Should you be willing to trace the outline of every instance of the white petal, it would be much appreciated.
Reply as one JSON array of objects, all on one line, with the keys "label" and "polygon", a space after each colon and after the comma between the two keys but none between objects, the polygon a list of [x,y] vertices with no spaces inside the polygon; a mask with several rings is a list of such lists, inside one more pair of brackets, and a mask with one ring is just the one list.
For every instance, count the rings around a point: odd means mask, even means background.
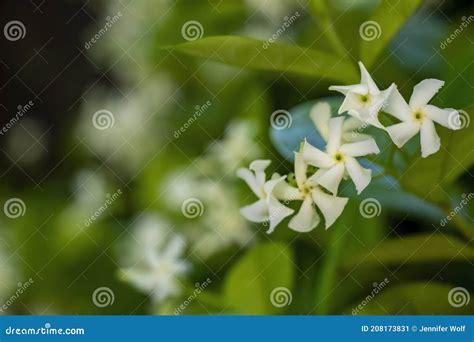
[{"label": "white petal", "polygon": [[421,107],[424,107],[434,96],[444,84],[444,81],[439,80],[435,79],[425,79],[419,83],[415,86],[411,97],[409,103],[410,107],[414,110],[416,110]]},{"label": "white petal", "polygon": [[376,95],[380,92],[377,86],[361,61],[359,64],[361,75],[361,84],[367,85],[368,89],[369,89],[369,93]]},{"label": "white petal", "polygon": [[318,169],[312,176],[308,178],[307,182],[308,183],[306,184],[315,185],[319,184],[318,180],[330,169]]},{"label": "white petal", "polygon": [[332,166],[335,162],[333,158],[326,153],[316,148],[310,144],[306,140],[303,149],[303,158],[306,163],[320,168],[328,168]]},{"label": "white petal", "polygon": [[306,173],[307,171],[307,165],[303,158],[303,154],[298,152],[295,152],[295,157],[294,168],[296,181],[299,188],[301,188],[306,181],[307,179]]},{"label": "white petal", "polygon": [[461,124],[462,120],[461,119],[458,111],[452,108],[442,109],[432,105],[428,105],[424,107],[424,111],[429,119],[430,119],[441,125],[450,129],[457,130],[461,128]]},{"label": "white petal", "polygon": [[179,257],[184,251],[186,244],[184,240],[179,236],[176,235],[170,240],[166,246],[164,251],[163,254],[164,257],[170,259],[175,259]]},{"label": "white petal", "polygon": [[265,182],[265,174],[264,170],[271,164],[271,160],[255,160],[250,164],[249,169],[254,171],[257,184],[257,185],[262,186]]},{"label": "white petal", "polygon": [[337,194],[338,187],[341,181],[345,171],[345,167],[343,163],[337,163],[332,167],[322,174],[322,175],[318,177],[317,182],[319,184],[330,192],[335,195]]},{"label": "white petal", "polygon": [[354,84],[354,85],[344,86],[331,86],[330,85],[329,90],[333,91],[337,91],[345,95],[346,95],[352,92],[358,94],[362,95],[366,95],[367,94],[369,90],[366,84]]},{"label": "white petal", "polygon": [[306,196],[298,212],[290,221],[288,227],[293,230],[299,232],[308,232],[315,228],[319,224],[320,220],[319,216],[313,206],[313,201],[311,196]]},{"label": "white petal", "polygon": [[313,200],[320,210],[323,215],[325,219],[325,226],[327,230],[342,213],[344,208],[348,201],[348,198],[337,197],[325,193],[321,190],[316,188],[312,190],[312,196]]},{"label": "white petal", "polygon": [[241,208],[240,211],[243,217],[252,222],[258,222],[256,223],[268,221],[269,217],[269,213],[268,206],[266,200],[262,199],[250,205]]},{"label": "white petal", "polygon": [[289,215],[293,214],[294,210],[285,206],[281,203],[274,197],[269,197],[267,201],[269,213],[269,220],[270,224],[269,228],[267,232],[268,234],[272,233],[278,224]]},{"label": "white petal", "polygon": [[346,157],[345,165],[348,173],[350,177],[354,183],[358,194],[360,194],[367,186],[371,180],[371,175],[372,171],[370,169],[366,169],[361,166],[355,158],[351,157]]},{"label": "white petal", "polygon": [[348,117],[344,122],[343,127],[343,132],[349,132],[360,129],[364,128],[364,126],[363,122],[356,118],[352,117]]},{"label": "white petal", "polygon": [[331,155],[336,152],[339,148],[341,143],[342,133],[342,129],[344,121],[344,117],[337,117],[329,120],[329,132],[328,141],[326,147],[326,151]]},{"label": "white petal", "polygon": [[346,95],[346,96],[343,101],[343,102],[338,110],[338,114],[341,114],[348,111],[361,108],[361,104],[357,98],[359,96],[352,92],[351,92]]},{"label": "white petal", "polygon": [[329,120],[331,117],[331,109],[329,103],[325,102],[317,102],[312,108],[310,112],[310,117],[315,125],[320,134],[326,142],[327,141],[328,135],[328,128]]},{"label": "white petal", "polygon": [[420,131],[420,125],[412,122],[401,122],[401,123],[390,126],[386,128],[386,129],[390,136],[393,142],[400,148],[408,141]]},{"label": "white petal", "polygon": [[376,104],[370,107],[351,110],[348,111],[348,114],[362,121],[365,126],[370,125],[384,130],[384,126],[380,122],[378,118],[379,109],[382,107],[382,101],[378,101]]},{"label": "white petal", "polygon": [[340,149],[343,153],[353,157],[357,157],[364,156],[370,154],[378,154],[380,151],[374,139],[372,138],[366,140],[357,142],[344,144]]},{"label": "white petal", "polygon": [[412,111],[405,100],[402,96],[397,88],[394,88],[387,100],[386,104],[383,110],[388,113],[395,117],[401,121],[406,121],[410,119]]},{"label": "white petal", "polygon": [[432,154],[437,152],[440,148],[440,139],[436,132],[435,127],[433,121],[429,120],[425,120],[421,126],[420,137],[422,157],[425,158]]},{"label": "white petal", "polygon": [[302,200],[303,199],[303,195],[302,195],[300,190],[290,185],[287,182],[283,181],[282,182],[278,182],[275,186],[272,192],[273,196],[278,199],[280,200],[287,201]]},{"label": "white petal", "polygon": [[237,177],[243,179],[252,191],[257,197],[262,198],[263,196],[263,191],[262,187],[257,184],[257,180],[256,179],[255,174],[248,169],[243,168],[239,168],[236,172]]}]

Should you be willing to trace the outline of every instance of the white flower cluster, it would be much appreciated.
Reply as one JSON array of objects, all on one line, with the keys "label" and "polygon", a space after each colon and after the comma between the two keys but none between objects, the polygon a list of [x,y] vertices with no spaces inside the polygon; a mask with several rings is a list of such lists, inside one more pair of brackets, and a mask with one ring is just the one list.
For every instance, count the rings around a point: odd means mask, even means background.
[{"label": "white flower cluster", "polygon": [[[434,121],[450,129],[459,129],[461,120],[456,109],[441,109],[428,103],[443,85],[443,81],[432,79],[425,80],[416,85],[408,104],[402,97],[394,83],[384,91],[379,89],[363,64],[359,62],[361,74],[361,83],[347,86],[332,86],[328,89],[341,92],[345,98],[337,114],[348,113],[348,119],[341,116],[332,118],[329,104],[322,102],[315,105],[309,115],[327,144],[324,151],[313,146],[305,140],[295,154],[294,171],[296,186],[291,185],[287,180],[287,175],[282,176],[276,173],[267,181],[265,170],[270,164],[270,160],[257,160],[251,163],[249,169],[240,168],[237,172],[237,176],[243,179],[258,198],[257,202],[241,208],[242,216],[253,222],[269,222],[269,234],[284,219],[295,212],[287,206],[289,201],[303,201],[299,211],[289,221],[289,228],[299,232],[308,232],[315,228],[321,220],[317,208],[324,218],[326,229],[330,227],[342,213],[349,199],[337,196],[339,185],[343,178],[351,178],[359,195],[369,185],[373,171],[360,165],[357,158],[380,152],[376,142],[370,135],[357,133],[360,129],[370,125],[386,131],[399,148],[420,131],[420,137],[422,157],[426,157],[438,151],[440,147],[440,141],[434,126]],[[379,120],[379,114],[382,110],[401,121],[385,128]]]}]

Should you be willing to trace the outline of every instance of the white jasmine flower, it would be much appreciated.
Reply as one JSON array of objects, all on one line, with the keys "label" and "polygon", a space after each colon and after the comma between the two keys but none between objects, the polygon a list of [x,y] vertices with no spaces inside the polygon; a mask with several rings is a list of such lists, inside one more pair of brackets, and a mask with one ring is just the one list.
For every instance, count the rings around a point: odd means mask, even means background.
[{"label": "white jasmine flower", "polygon": [[178,235],[167,231],[166,224],[155,215],[151,216],[146,216],[139,224],[135,231],[132,251],[134,264],[130,266],[121,269],[121,275],[123,279],[129,282],[142,292],[150,294],[154,302],[160,302],[171,296],[180,293],[179,278],[188,272],[189,267],[188,263],[181,259],[183,253],[185,248],[185,241]]},{"label": "white jasmine flower", "polygon": [[[329,130],[329,121],[332,116],[330,104],[326,102],[317,102],[312,108],[309,114],[311,119],[318,130],[324,141],[328,142]],[[363,140],[370,138],[370,136],[365,134],[359,133],[366,125],[361,121],[353,117],[345,119],[343,126],[342,139],[343,142],[351,142]]]},{"label": "white jasmine flower", "polygon": [[269,221],[269,228],[267,233],[273,232],[275,228],[283,219],[292,214],[294,210],[280,203],[275,194],[275,189],[279,192],[284,192],[286,188],[293,188],[284,181],[287,176],[281,176],[274,174],[271,180],[267,181],[266,178],[265,170],[270,164],[271,160],[255,160],[250,164],[249,169],[241,168],[237,170],[237,176],[241,178],[245,181],[252,191],[260,200],[250,205],[241,208],[241,212],[244,217],[250,221],[255,222],[264,222]]},{"label": "white jasmine flower", "polygon": [[340,114],[345,112],[363,122],[379,128],[384,128],[378,119],[378,113],[379,113],[391,92],[396,87],[393,83],[388,89],[381,91],[379,89],[363,64],[359,61],[359,65],[361,74],[361,83],[347,86],[332,86],[328,89],[337,91],[345,95],[344,101],[339,109],[338,113]]},{"label": "white jasmine flower", "polygon": [[363,168],[358,162],[356,158],[370,154],[376,154],[380,152],[375,140],[371,138],[361,141],[342,144],[341,140],[344,121],[343,117],[331,118],[329,124],[329,134],[325,153],[305,141],[303,151],[303,157],[306,163],[317,167],[320,169],[311,177],[310,181],[318,183],[333,194],[337,194],[338,187],[343,177],[347,173],[354,183],[359,195],[371,181],[371,170]]},{"label": "white jasmine flower", "polygon": [[297,214],[289,221],[289,228],[299,232],[308,232],[315,228],[320,223],[320,218],[314,206],[318,207],[324,217],[326,230],[330,227],[341,214],[349,198],[336,197],[326,193],[320,189],[318,185],[308,180],[307,175],[308,164],[304,161],[302,153],[296,152],[294,165],[295,169],[295,177],[298,188],[296,193],[287,190],[285,196],[287,200],[304,200]]},{"label": "white jasmine flower", "polygon": [[439,108],[428,103],[444,84],[444,81],[433,79],[425,79],[415,86],[408,104],[397,89],[394,90],[388,100],[386,111],[401,121],[400,123],[387,127],[387,130],[394,143],[400,148],[420,131],[422,157],[424,158],[438,151],[440,147],[440,139],[435,129],[434,122],[450,129],[456,130],[462,128],[457,124],[460,123],[459,114],[456,110],[451,108],[443,109]]}]

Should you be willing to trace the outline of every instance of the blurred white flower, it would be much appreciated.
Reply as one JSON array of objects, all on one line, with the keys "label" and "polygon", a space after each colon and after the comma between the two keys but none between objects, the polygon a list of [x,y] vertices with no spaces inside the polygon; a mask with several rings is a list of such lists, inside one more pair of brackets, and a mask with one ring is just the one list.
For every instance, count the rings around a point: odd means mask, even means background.
[{"label": "blurred white flower", "polygon": [[388,98],[391,92],[395,88],[395,84],[392,84],[388,89],[381,91],[379,89],[363,64],[359,61],[359,65],[361,74],[361,83],[347,86],[332,86],[328,89],[337,91],[345,95],[344,101],[339,109],[338,113],[341,114],[347,111],[348,114],[363,122],[382,129],[383,127],[378,118],[379,111],[381,110]]},{"label": "blurred white flower", "polygon": [[370,154],[378,154],[380,151],[374,139],[370,138],[366,140],[350,143],[341,144],[342,130],[344,122],[344,118],[339,117],[330,119],[329,126],[329,134],[325,153],[305,141],[302,154],[305,162],[311,165],[318,167],[319,169],[309,180],[320,185],[335,195],[342,178],[347,174],[355,184],[358,195],[370,183],[371,177],[371,170],[363,168],[359,163],[356,158]]},{"label": "blurred white flower", "polygon": [[140,219],[137,223],[133,232],[133,240],[130,241],[130,257],[133,264],[129,266],[121,268],[120,275],[125,281],[129,282],[139,290],[150,295],[153,302],[161,302],[170,297],[180,293],[181,287],[179,279],[184,276],[189,270],[189,264],[181,258],[186,246],[183,238],[170,230],[168,224],[157,215],[150,214]]},{"label": "blurred white flower", "polygon": [[444,84],[444,81],[433,79],[425,79],[415,86],[408,104],[397,89],[394,90],[389,98],[385,111],[402,121],[399,123],[386,128],[393,142],[400,148],[420,131],[422,157],[424,158],[438,151],[440,147],[440,140],[435,128],[434,122],[453,130],[461,129],[459,114],[457,110],[450,108],[444,109],[428,104],[429,102]]},{"label": "blurred white flower", "polygon": [[[317,102],[311,109],[310,112],[310,117],[323,139],[327,142],[329,135],[329,121],[332,117],[331,108],[328,102]],[[342,129],[342,133],[341,138],[343,143],[365,140],[371,136],[364,134],[358,132],[364,128],[364,123],[354,117],[350,117],[345,120]]]},{"label": "blurred white flower", "polygon": [[269,221],[269,228],[267,233],[272,233],[277,225],[286,217],[292,214],[294,210],[282,204],[275,195],[276,189],[279,192],[284,192],[284,188],[288,187],[291,188],[285,181],[286,176],[273,175],[271,180],[266,180],[265,170],[270,164],[271,160],[255,160],[250,164],[249,169],[241,168],[237,170],[237,176],[245,181],[254,194],[258,197],[258,201],[250,205],[241,208],[241,212],[244,217],[250,221],[259,223]]},{"label": "blurred white flower", "polygon": [[[158,126],[157,117],[163,118],[169,107],[172,103],[174,84],[166,74],[160,74],[152,79],[148,79],[126,97],[113,96],[103,91],[98,91],[89,96],[82,110],[82,119],[79,124],[77,138],[82,138],[86,151],[111,163],[126,173],[133,174],[159,150],[163,140],[164,135],[159,133],[165,129],[165,120],[161,120]],[[94,114],[101,110],[111,113],[107,115],[110,123],[103,129],[96,129],[98,116],[94,122]]]}]

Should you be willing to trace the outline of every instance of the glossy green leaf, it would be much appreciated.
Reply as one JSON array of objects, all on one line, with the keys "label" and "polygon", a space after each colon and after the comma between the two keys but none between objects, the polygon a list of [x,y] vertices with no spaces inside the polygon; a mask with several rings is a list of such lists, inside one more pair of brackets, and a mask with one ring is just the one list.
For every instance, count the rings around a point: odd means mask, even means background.
[{"label": "glossy green leaf", "polygon": [[416,193],[422,198],[429,199],[440,203],[449,191],[449,184],[455,180],[464,173],[469,172],[469,168],[474,164],[474,153],[472,149],[474,145],[474,125],[468,124],[471,120],[474,112],[474,104],[462,112],[466,127],[460,130],[454,131],[441,127],[437,125],[436,129],[441,140],[441,148],[437,153],[426,158],[419,156],[414,160],[400,179],[403,186],[409,191]]},{"label": "glossy green leaf", "polygon": [[365,64],[368,69],[373,65],[377,58],[384,49],[422,2],[422,0],[400,0],[396,1],[386,0],[381,0],[379,5],[375,10],[371,18],[361,24],[360,31],[361,40],[360,53],[361,59]]},{"label": "glossy green leaf", "polygon": [[280,291],[280,297],[274,297],[277,303],[281,300],[287,300],[285,296],[292,296],[291,292],[294,274],[294,264],[292,251],[288,246],[278,243],[272,242],[256,246],[247,252],[234,266],[229,272],[225,280],[224,289],[224,294],[227,304],[241,314],[274,314],[283,313],[286,306],[279,307],[272,304],[271,297],[272,291],[278,288],[286,288],[287,290]]},{"label": "glossy green leaf", "polygon": [[400,267],[406,264],[437,263],[444,263],[448,262],[474,260],[474,248],[470,247],[464,242],[454,237],[443,234],[433,234],[410,235],[402,238],[392,238],[380,243],[375,249],[369,249],[358,255],[349,255],[343,264],[344,269],[352,270],[357,268],[378,267],[389,267],[393,266]]},{"label": "glossy green leaf", "polygon": [[223,63],[251,69],[278,72],[345,82],[354,82],[358,76],[354,65],[345,61],[336,55],[301,46],[267,42],[259,40],[236,36],[214,36],[170,47],[171,50]]},{"label": "glossy green leaf", "polygon": [[390,282],[375,295],[374,288],[367,289],[367,297],[361,298],[359,302],[354,303],[352,307],[345,310],[346,314],[371,315],[417,315],[429,313],[433,315],[460,315],[473,313],[474,307],[474,302],[466,300],[470,295],[465,290],[457,289],[453,286],[436,282],[427,282],[429,283],[416,282],[399,285],[391,284]]}]

